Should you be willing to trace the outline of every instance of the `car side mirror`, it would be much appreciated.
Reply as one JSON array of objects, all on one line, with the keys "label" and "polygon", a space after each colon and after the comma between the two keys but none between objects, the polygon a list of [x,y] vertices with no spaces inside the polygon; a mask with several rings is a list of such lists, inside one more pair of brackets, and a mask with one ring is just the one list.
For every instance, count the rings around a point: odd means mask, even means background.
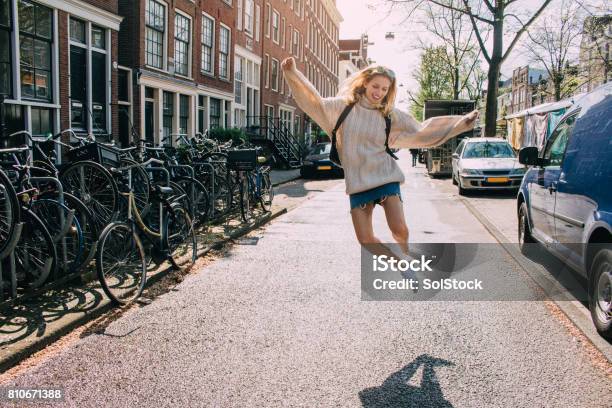
[{"label": "car side mirror", "polygon": [[452,156],[453,159],[459,159],[459,154],[457,153],[453,153]]},{"label": "car side mirror", "polygon": [[538,147],[525,147],[520,149],[518,157],[520,163],[524,165],[540,165],[541,161],[538,157]]}]

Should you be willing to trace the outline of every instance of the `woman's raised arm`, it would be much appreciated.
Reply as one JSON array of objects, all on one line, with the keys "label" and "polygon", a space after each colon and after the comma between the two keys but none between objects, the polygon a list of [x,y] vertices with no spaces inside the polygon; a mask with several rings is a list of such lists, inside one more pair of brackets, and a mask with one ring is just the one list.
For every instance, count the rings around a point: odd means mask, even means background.
[{"label": "woman's raised arm", "polygon": [[291,56],[282,61],[281,66],[286,80],[291,90],[292,96],[300,108],[324,130],[327,134],[331,134],[334,124],[331,123],[331,119],[337,114],[338,107],[342,105],[340,98],[322,98],[316,89],[304,75],[296,69],[295,61]]},{"label": "woman's raised arm", "polygon": [[418,123],[410,114],[403,112],[398,109],[394,109],[392,117],[392,124],[389,139],[389,148],[429,148],[437,146],[460,134],[473,129],[478,114],[477,110],[473,111],[468,114],[461,116],[442,116],[431,118],[422,123]]}]

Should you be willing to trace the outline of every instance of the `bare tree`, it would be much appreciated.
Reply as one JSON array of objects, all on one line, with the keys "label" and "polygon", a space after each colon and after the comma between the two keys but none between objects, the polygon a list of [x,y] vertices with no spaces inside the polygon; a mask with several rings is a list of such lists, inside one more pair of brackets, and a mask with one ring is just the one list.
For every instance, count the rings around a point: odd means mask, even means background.
[{"label": "bare tree", "polygon": [[[544,67],[548,74],[548,81],[552,86],[552,93],[556,102],[562,98],[569,96],[562,93],[564,82],[571,73],[571,61],[576,58],[579,37],[582,31],[581,23],[583,17],[580,6],[572,0],[562,0],[559,11],[544,16],[527,31],[529,41],[525,42],[522,47],[532,63]],[[571,87],[566,90],[572,92]]]},{"label": "bare tree", "polygon": [[[408,7],[408,16],[412,15],[417,10],[422,10],[423,4],[429,3],[464,14],[468,17],[483,55],[489,66],[485,121],[486,119],[485,135],[494,137],[496,130],[496,122],[498,83],[501,67],[525,32],[549,4],[553,0],[541,0],[536,10],[524,20],[517,16],[522,13],[516,12],[518,0],[461,0],[458,5],[454,0],[385,0],[391,7],[402,6]],[[485,43],[486,33],[492,30],[492,46],[490,50]],[[507,21],[512,18],[520,23],[515,30],[509,30],[510,23]],[[510,35],[510,41],[508,47],[504,46],[505,35]],[[484,7],[478,7],[481,3]]]},{"label": "bare tree", "polygon": [[[451,78],[453,94],[453,99],[459,99],[461,94],[475,86],[467,83],[474,78],[473,73],[480,66],[480,50],[475,41],[474,31],[467,17],[455,9],[441,7],[432,3],[423,3],[424,13],[422,24],[427,32],[433,35],[435,43],[444,46],[443,58],[446,62]],[[417,47],[425,51],[430,45],[421,40]],[[459,0],[450,0],[450,4],[454,6],[459,5]]]}]

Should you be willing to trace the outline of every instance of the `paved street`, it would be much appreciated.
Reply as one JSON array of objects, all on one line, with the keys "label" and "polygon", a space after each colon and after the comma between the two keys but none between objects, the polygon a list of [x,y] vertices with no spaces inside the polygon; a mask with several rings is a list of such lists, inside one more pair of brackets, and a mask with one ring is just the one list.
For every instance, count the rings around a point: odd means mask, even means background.
[{"label": "paved street", "polygon": [[[395,407],[588,407],[609,405],[612,381],[600,367],[595,366],[581,344],[551,314],[543,302],[362,302],[360,288],[360,249],[355,239],[343,180],[296,182],[280,187],[276,205],[287,204],[291,211],[239,241],[226,256],[206,266],[148,306],[134,307],[108,326],[103,333],[81,336],[32,367],[21,369],[2,386],[65,388],[66,400],[49,406],[87,407],[184,406],[204,407],[299,406]],[[430,180],[421,168],[404,167],[407,179],[402,191],[412,242],[497,242],[459,199],[449,180]],[[513,205],[509,196],[489,199],[474,197],[474,202],[492,217]],[[392,242],[380,206],[375,211],[375,229],[382,240]],[[514,217],[498,227],[511,239]],[[513,260],[509,257],[496,260],[500,269]],[[402,165],[409,166],[409,152],[402,152]]]}]

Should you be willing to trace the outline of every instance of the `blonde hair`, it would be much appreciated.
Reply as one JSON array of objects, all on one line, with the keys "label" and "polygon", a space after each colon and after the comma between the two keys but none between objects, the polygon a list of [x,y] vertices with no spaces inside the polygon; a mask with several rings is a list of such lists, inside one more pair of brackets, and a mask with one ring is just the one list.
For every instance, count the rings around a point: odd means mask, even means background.
[{"label": "blonde hair", "polygon": [[395,75],[392,70],[380,65],[371,65],[353,74],[346,79],[341,86],[338,96],[344,97],[347,104],[358,103],[365,95],[366,85],[376,76],[383,76],[390,80],[391,84],[387,93],[377,108],[384,116],[388,116],[394,108],[397,91],[397,87]]}]

